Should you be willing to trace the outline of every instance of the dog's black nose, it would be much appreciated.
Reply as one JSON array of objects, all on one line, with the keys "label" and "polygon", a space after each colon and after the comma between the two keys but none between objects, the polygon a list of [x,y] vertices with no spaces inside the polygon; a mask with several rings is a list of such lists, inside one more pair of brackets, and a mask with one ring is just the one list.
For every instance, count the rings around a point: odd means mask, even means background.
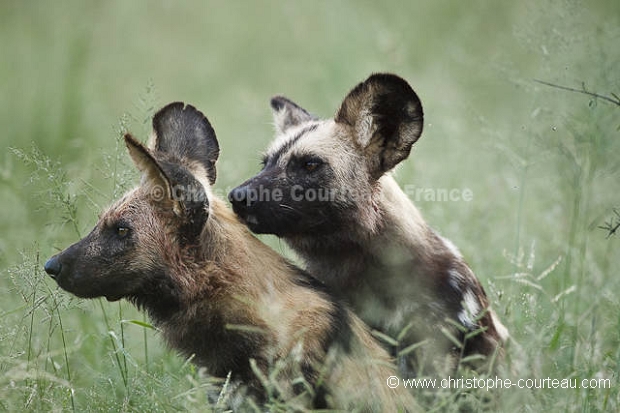
[{"label": "dog's black nose", "polygon": [[62,266],[59,259],[55,256],[51,258],[45,263],[44,268],[45,272],[53,278],[53,279],[60,274],[62,267]]},{"label": "dog's black nose", "polygon": [[228,195],[228,199],[231,203],[236,213],[245,209],[249,206],[251,206],[252,201],[249,196],[249,190],[247,186],[243,185],[236,188],[230,191]]}]

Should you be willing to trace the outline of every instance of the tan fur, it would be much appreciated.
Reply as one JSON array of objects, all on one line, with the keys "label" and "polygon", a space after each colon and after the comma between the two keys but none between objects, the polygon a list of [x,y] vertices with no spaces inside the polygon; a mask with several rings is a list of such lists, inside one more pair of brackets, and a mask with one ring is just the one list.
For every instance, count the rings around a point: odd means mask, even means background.
[{"label": "tan fur", "polygon": [[[301,345],[297,356],[319,366],[327,360],[327,365],[322,366],[326,386],[330,391],[334,407],[343,409],[362,408],[372,411],[397,411],[404,408],[415,409],[415,403],[405,391],[392,390],[387,387],[386,381],[395,371],[385,351],[381,349],[370,335],[366,326],[350,312],[354,334],[351,354],[347,354],[335,348],[332,354],[324,354],[321,345],[325,331],[329,328],[330,320],[326,315],[333,305],[309,289],[294,285],[290,281],[290,268],[279,255],[256,239],[219,200],[214,199],[212,220],[205,232],[209,238],[209,242],[224,246],[229,254],[221,265],[229,267],[229,261],[245,271],[240,274],[235,285],[231,285],[228,298],[232,301],[222,306],[235,309],[235,317],[250,326],[264,325],[274,341],[273,348],[265,349],[277,358],[284,358],[294,353],[294,347]],[[289,382],[295,377],[282,377],[281,382]],[[241,309],[246,312],[244,321]]]}]

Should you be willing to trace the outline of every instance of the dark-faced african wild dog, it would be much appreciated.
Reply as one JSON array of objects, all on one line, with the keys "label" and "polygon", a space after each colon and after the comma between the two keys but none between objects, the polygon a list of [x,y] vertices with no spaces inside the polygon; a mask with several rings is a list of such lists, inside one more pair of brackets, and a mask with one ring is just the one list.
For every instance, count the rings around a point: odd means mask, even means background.
[{"label": "dark-faced african wild dog", "polygon": [[419,98],[406,81],[392,74],[375,74],[356,86],[345,98],[333,119],[320,120],[286,98],[278,96],[271,100],[277,137],[264,156],[262,171],[230,192],[229,197],[235,211],[254,232],[274,234],[285,239],[306,263],[308,270],[328,285],[332,291],[352,305],[353,309],[368,325],[394,337],[401,337],[400,346],[407,347],[424,340],[429,341],[422,351],[400,359],[403,374],[428,372],[453,368],[463,355],[469,360],[492,357],[507,337],[507,331],[491,310],[483,288],[454,245],[434,231],[426,224],[418,210],[399,187],[389,172],[408,156],[423,127],[423,112]]},{"label": "dark-faced african wild dog", "polygon": [[[290,407],[325,407],[371,411],[415,411],[415,401],[405,389],[390,390],[385,381],[397,370],[390,364],[388,354],[376,343],[361,320],[331,297],[322,284],[307,273],[295,267],[252,235],[222,200],[212,195],[211,187],[216,177],[215,165],[219,152],[216,136],[206,117],[192,106],[172,102],[153,117],[154,134],[149,149],[128,134],[124,137],[131,157],[143,174],[141,185],[130,191],[103,213],[92,232],[80,241],[48,260],[44,270],[65,290],[83,298],[104,297],[111,301],[124,298],[146,311],[169,345],[216,376],[225,377],[228,373],[255,398],[265,400],[264,377],[276,378],[269,394],[288,400]],[[260,369],[263,379],[259,380],[256,369]]]}]

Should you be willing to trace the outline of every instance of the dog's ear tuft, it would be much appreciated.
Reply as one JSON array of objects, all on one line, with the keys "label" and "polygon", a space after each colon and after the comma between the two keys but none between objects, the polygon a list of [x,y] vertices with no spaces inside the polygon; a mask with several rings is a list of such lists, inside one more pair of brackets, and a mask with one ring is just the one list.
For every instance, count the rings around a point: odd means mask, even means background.
[{"label": "dog's ear tuft", "polygon": [[210,123],[204,114],[191,105],[186,105],[181,102],[174,102],[166,106],[157,112],[153,118],[153,128],[154,136],[153,151],[163,153],[176,158],[180,161],[198,161],[206,170],[211,184],[215,184],[216,176],[215,164],[219,155],[219,145],[214,131]]},{"label": "dog's ear tuft", "polygon": [[130,134],[126,133],[124,136],[125,143],[132,159],[137,168],[142,172],[145,180],[154,186],[156,186],[163,190],[162,198],[171,198],[171,183],[169,178],[163,169],[162,166],[153,155],[151,151]]},{"label": "dog's ear tuft", "polygon": [[423,123],[423,112],[420,100],[409,84],[404,79],[392,74],[373,74],[366,80],[355,87],[347,96],[342,103],[335,117],[335,121],[350,128],[354,138],[364,150],[369,163],[371,175],[376,179],[408,157],[412,147],[422,133]]},{"label": "dog's ear tuft", "polygon": [[276,131],[278,135],[284,134],[289,128],[293,127],[305,122],[317,120],[318,118],[312,115],[307,111],[285,97],[281,96],[276,96],[271,99],[270,104],[272,109]]},{"label": "dog's ear tuft", "polygon": [[205,188],[198,180],[181,165],[163,160],[128,133],[123,136],[130,155],[135,164],[143,174],[142,185],[152,201],[157,203],[166,208],[170,208],[181,221],[180,233],[185,243],[195,243],[207,220],[209,202]]}]

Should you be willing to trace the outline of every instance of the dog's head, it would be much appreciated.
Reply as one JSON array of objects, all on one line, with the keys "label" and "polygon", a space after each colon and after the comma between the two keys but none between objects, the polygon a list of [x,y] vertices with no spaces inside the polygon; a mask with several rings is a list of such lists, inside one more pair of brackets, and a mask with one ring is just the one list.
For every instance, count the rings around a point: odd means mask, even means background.
[{"label": "dog's head", "polygon": [[98,223],[86,237],[49,259],[45,265],[45,271],[65,290],[84,298],[105,297],[111,300],[129,298],[139,301],[150,295],[154,300],[170,298],[176,294],[176,281],[169,275],[169,269],[200,242],[200,236],[209,216],[209,191],[216,178],[215,164],[220,150],[215,134],[206,117],[192,106],[177,102],[164,107],[153,118],[153,138],[149,149],[127,133],[124,138],[132,160],[143,174],[141,185],[126,194],[100,216]]},{"label": "dog's head", "polygon": [[358,221],[373,213],[373,198],[380,178],[408,156],[413,145],[422,133],[423,113],[420,100],[406,81],[392,74],[374,74],[354,88],[345,98],[333,119],[320,120],[293,102],[281,96],[274,97],[271,101],[275,122],[276,138],[264,156],[262,170],[255,176],[231,191],[229,197],[235,211],[255,233],[274,233],[283,237],[299,234],[328,234],[353,220]]}]

